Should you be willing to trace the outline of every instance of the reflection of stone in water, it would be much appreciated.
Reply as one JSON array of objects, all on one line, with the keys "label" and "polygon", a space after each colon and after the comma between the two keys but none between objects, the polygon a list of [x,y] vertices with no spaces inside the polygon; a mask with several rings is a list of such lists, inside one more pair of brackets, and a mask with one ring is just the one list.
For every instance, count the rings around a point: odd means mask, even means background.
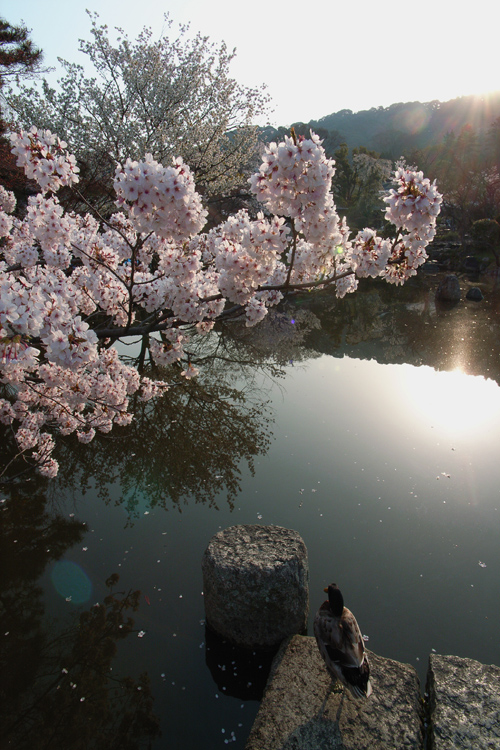
[{"label": "reflection of stone in water", "polygon": [[89,578],[79,565],[70,561],[63,560],[56,562],[51,573],[51,580],[56,590],[61,596],[75,604],[82,604],[90,600],[92,589],[92,584]]},{"label": "reflection of stone in water", "polygon": [[206,626],[205,631],[206,655],[206,663],[218,688],[222,694],[244,700],[261,700],[263,695],[269,673],[277,648],[270,650],[255,650],[238,647],[233,645]]}]

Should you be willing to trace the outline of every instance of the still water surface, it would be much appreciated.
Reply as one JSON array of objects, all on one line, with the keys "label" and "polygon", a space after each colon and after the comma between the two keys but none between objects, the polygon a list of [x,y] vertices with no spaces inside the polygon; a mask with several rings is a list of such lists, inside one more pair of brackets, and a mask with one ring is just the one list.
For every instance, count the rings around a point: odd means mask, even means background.
[{"label": "still water surface", "polygon": [[[162,735],[152,743],[155,749],[243,748],[254,717],[267,666],[265,657],[243,657],[214,643],[204,627],[201,558],[211,536],[221,528],[242,523],[278,524],[300,532],[309,552],[311,608],[309,630],[325,584],[336,580],[375,652],[414,665],[424,686],[428,654],[433,650],[499,664],[500,566],[500,431],[499,294],[488,284],[484,303],[464,301],[454,308],[436,309],[433,294],[436,279],[425,278],[399,290],[377,284],[366,285],[355,299],[336,302],[326,294],[294,301],[259,330],[214,336],[212,343],[222,358],[207,363],[205,379],[186,394],[172,389],[162,408],[144,408],[132,433],[86,446],[62,446],[60,478],[53,482],[25,482],[1,495],[4,523],[3,660],[10,672],[8,715],[1,720],[14,729],[9,747],[80,747],[82,727],[97,722],[94,708],[110,699],[109,665],[117,678],[147,672]],[[131,632],[122,640],[109,664],[104,655],[96,672],[107,671],[103,685],[68,686],[64,663],[75,665],[73,641],[78,635],[75,617],[106,597],[105,580],[114,572],[120,576],[113,592],[140,591]],[[42,734],[31,729],[30,719],[42,705],[53,714]],[[45,742],[64,707],[69,707],[61,728],[64,745]],[[90,637],[84,656],[90,661],[100,648]],[[148,747],[147,731],[134,744],[119,747]],[[244,403],[230,396],[233,387],[245,394]],[[73,705],[59,696],[72,691]]]}]

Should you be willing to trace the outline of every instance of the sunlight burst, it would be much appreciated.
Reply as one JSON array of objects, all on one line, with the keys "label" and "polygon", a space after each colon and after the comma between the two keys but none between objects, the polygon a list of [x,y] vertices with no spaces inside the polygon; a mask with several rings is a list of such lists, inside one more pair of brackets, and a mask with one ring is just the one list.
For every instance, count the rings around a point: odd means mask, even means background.
[{"label": "sunlight burst", "polygon": [[[414,409],[419,415],[433,426],[454,434],[480,432],[500,417],[500,389],[497,383],[481,376],[469,375],[458,369],[451,372],[437,371],[429,367],[415,367],[405,366],[404,388],[413,394]],[[420,394],[416,400],[414,393]]]}]

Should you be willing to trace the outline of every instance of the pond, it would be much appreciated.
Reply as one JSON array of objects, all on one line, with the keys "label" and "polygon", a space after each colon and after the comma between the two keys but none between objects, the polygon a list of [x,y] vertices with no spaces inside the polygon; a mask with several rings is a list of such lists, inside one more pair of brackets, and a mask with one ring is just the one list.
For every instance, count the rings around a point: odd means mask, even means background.
[{"label": "pond", "polygon": [[167,748],[171,750],[244,746],[258,706],[271,656],[240,653],[213,638],[204,625],[201,558],[213,533],[227,526],[250,523],[274,524],[298,530],[308,547],[311,607],[309,625],[324,598],[323,587],[335,579],[355,614],[373,652],[414,665],[424,688],[428,655],[433,650],[499,664],[500,478],[500,364],[499,360],[500,294],[487,279],[480,282],[486,298],[480,303],[464,300],[454,307],[438,308],[433,300],[437,277],[423,274],[400,290],[374,281],[363,285],[359,293],[340,302],[327,293],[296,297],[253,330],[233,326],[196,345],[206,364],[198,383],[171,389],[162,403],[141,407],[134,426],[82,447],[69,440],[59,447],[60,474],[54,481],[26,478],[1,491],[2,587],[1,600],[3,748]]}]

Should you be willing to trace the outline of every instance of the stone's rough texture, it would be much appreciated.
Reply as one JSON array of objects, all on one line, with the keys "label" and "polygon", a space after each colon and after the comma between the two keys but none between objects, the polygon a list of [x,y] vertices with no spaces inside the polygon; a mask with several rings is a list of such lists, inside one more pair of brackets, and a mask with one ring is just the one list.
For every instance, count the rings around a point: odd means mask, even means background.
[{"label": "stone's rough texture", "polygon": [[461,298],[461,293],[459,280],[454,274],[447,274],[442,280],[437,287],[435,295],[438,300],[449,302],[458,302]]},{"label": "stone's rough texture", "polygon": [[301,536],[295,531],[276,526],[252,525],[240,525],[223,530],[212,537],[204,554],[202,563],[205,611],[207,622],[211,628],[234,643],[251,648],[272,647],[291,634],[303,632],[306,628],[309,604],[307,550]]},{"label": "stone's rough texture", "polygon": [[472,287],[467,291],[466,298],[475,301],[482,301],[484,297],[482,292],[480,288],[478,287]]},{"label": "stone's rough texture", "polygon": [[400,750],[404,748],[424,749],[423,724],[423,709],[418,678],[412,667],[369,653],[373,694],[367,700],[355,700],[349,694],[329,693],[331,682],[314,638],[295,636],[285,642],[275,658],[264,697],[246,745],[246,750]]},{"label": "stone's rough texture", "polygon": [[500,667],[484,665],[474,660],[453,656],[447,656],[432,654],[429,660],[427,687],[431,724],[429,733],[431,750],[483,750],[500,747]]}]

